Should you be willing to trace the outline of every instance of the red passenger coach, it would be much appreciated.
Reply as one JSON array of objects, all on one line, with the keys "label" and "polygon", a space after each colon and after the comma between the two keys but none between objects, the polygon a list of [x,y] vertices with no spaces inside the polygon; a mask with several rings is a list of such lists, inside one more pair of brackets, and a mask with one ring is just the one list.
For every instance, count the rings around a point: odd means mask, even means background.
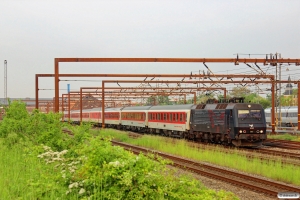
[{"label": "red passenger coach", "polygon": [[135,131],[143,131],[147,128],[148,124],[147,122],[148,120],[148,114],[147,116],[148,110],[151,106],[140,106],[138,107],[124,107],[121,112],[121,123],[125,129]]},{"label": "red passenger coach", "polygon": [[120,108],[107,108],[106,107],[105,112],[104,114],[106,127],[112,128],[116,128],[120,129],[121,125],[121,118],[120,120],[121,113],[121,109],[123,108],[118,107]]},{"label": "red passenger coach", "polygon": [[[90,117],[89,115],[90,119],[89,117],[90,121],[91,121],[95,123],[99,123],[97,124],[101,123],[101,109],[97,108],[98,109],[92,110],[90,112]],[[84,109],[83,112],[85,112]]]},{"label": "red passenger coach", "polygon": [[168,136],[175,135],[178,137],[183,137],[185,132],[186,134],[189,129],[189,128],[190,111],[193,105],[194,104],[187,104],[183,105],[173,105],[159,106],[151,107],[148,112],[148,126],[150,133],[163,134]]}]

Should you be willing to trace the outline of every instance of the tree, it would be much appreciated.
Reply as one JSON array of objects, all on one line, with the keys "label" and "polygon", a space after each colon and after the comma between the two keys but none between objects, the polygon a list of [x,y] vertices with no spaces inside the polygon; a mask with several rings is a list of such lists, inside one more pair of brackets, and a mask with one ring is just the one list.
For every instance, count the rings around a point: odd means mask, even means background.
[{"label": "tree", "polygon": [[204,94],[200,94],[198,97],[197,95],[197,103],[207,103],[205,102],[209,99],[213,99],[215,95],[213,94],[215,93],[208,93]]},{"label": "tree", "polygon": [[146,104],[149,105],[170,105],[171,103],[168,96],[164,96],[158,95],[160,96],[153,96],[148,98]]},{"label": "tree", "polygon": [[245,97],[249,94],[251,93],[250,89],[249,89],[246,87],[234,87],[230,93],[230,96],[235,97]]}]

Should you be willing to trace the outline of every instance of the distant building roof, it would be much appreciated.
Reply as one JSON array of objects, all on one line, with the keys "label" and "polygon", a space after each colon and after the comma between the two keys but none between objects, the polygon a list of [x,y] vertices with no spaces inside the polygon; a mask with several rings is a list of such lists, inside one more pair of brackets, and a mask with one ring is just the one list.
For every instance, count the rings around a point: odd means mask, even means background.
[{"label": "distant building roof", "polygon": [[[286,86],[285,93],[284,91],[283,95],[292,95],[293,91],[293,87],[291,83],[288,83]],[[288,81],[291,81],[290,76],[288,77]]]}]

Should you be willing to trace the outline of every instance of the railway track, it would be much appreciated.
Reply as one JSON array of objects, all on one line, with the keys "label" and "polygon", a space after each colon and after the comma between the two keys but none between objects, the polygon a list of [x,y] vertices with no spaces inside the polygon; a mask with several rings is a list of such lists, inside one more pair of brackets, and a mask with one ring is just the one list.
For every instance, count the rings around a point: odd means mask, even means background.
[{"label": "railway track", "polygon": [[300,150],[300,142],[286,140],[272,139],[266,139],[268,140],[264,141],[263,145],[268,146],[276,147],[281,148],[296,150]]},{"label": "railway track", "polygon": [[172,161],[174,166],[189,170],[195,173],[212,178],[233,184],[242,187],[252,190],[259,193],[263,193],[272,197],[277,197],[278,193],[285,192],[295,192],[300,193],[300,188],[295,187],[259,178],[251,176],[236,172],[205,164],[168,154],[147,149],[148,148],[139,147],[123,143],[122,142],[112,141],[112,144],[115,145],[121,146],[128,150],[132,151],[138,155],[141,151],[145,154],[149,153],[153,153],[159,156]]}]

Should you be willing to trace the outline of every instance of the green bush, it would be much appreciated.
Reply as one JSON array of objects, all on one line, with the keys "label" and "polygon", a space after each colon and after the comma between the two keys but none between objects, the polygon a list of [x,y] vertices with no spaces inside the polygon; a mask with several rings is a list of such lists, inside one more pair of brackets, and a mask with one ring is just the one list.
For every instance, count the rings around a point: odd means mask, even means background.
[{"label": "green bush", "polygon": [[216,192],[212,190],[208,190],[198,181],[187,175],[180,175],[176,170],[172,170],[166,166],[167,161],[156,156],[156,161],[153,161],[155,155],[151,154],[146,156],[142,154],[136,155],[117,146],[112,146],[108,138],[98,137],[91,137],[76,148],[78,157],[66,159],[59,155],[67,155],[67,151],[59,152],[53,152],[50,148],[44,147],[46,152],[38,156],[44,159],[49,164],[53,163],[56,167],[60,168],[61,173],[61,177],[55,181],[64,183],[67,189],[66,194],[72,196],[77,195],[81,198],[86,199],[212,199],[237,199],[232,193],[222,191]]},{"label": "green bush", "polygon": [[6,109],[6,113],[0,126],[0,137],[5,138],[8,140],[11,140],[10,134],[17,134],[19,138],[21,138],[24,140],[17,140],[20,141],[30,141],[36,144],[44,144],[53,148],[57,150],[63,150],[68,146],[69,142],[69,138],[66,134],[62,134],[62,125],[64,125],[60,122],[61,114],[49,113],[50,114],[41,113],[37,110],[35,110],[30,114],[27,112],[25,103],[18,101],[14,101],[9,103],[9,105]]}]

